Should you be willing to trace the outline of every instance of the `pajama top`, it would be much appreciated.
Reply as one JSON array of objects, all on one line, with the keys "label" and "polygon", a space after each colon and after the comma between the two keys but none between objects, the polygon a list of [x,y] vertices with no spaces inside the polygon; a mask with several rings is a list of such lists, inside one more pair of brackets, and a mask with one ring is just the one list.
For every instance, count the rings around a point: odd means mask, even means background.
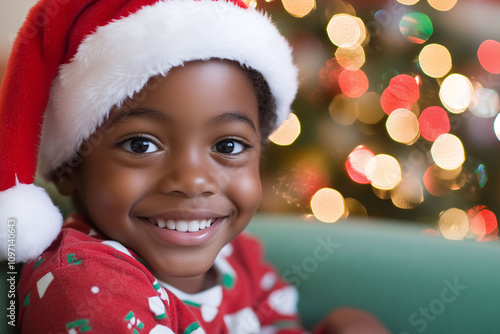
[{"label": "pajama top", "polygon": [[291,334],[304,333],[297,318],[297,293],[295,288],[285,283],[271,266],[264,262],[260,243],[252,237],[242,233],[221,250],[214,264],[219,277],[219,284],[197,294],[184,293],[156,279],[149,270],[146,263],[132,251],[115,241],[109,240],[87,224],[78,215],[72,215],[68,219],[57,239],[39,258],[24,265],[18,290],[20,299],[19,322],[21,333],[54,334],[100,333],[163,334],[179,333],[188,334],[208,334],[227,333],[232,334],[267,333]]}]

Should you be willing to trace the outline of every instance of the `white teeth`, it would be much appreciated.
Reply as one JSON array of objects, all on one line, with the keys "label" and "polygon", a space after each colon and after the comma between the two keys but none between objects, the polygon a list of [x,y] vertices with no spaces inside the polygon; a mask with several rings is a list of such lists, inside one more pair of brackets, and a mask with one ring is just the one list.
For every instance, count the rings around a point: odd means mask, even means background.
[{"label": "white teeth", "polygon": [[176,228],[176,226],[175,221],[171,220],[168,220],[167,223],[167,228],[171,230],[175,230]]},{"label": "white teeth", "polygon": [[199,228],[201,229],[205,229],[207,226],[207,220],[201,220],[199,224],[200,225]]},{"label": "white teeth", "polygon": [[167,226],[167,224],[163,219],[159,219],[158,218],[157,223],[160,228],[165,228],[163,227]]},{"label": "white teeth", "polygon": [[195,221],[190,221],[188,224],[188,231],[193,232],[195,232],[199,230],[200,228],[200,223],[198,221],[194,220]]},{"label": "white teeth", "polygon": [[162,228],[166,228],[170,230],[176,230],[180,232],[196,232],[204,229],[210,227],[215,219],[192,220],[190,221],[181,220],[177,221],[175,220],[171,220],[157,219],[156,222],[158,227]]},{"label": "white teeth", "polygon": [[176,230],[180,232],[187,232],[188,230],[188,222],[184,221],[178,221],[176,225]]}]

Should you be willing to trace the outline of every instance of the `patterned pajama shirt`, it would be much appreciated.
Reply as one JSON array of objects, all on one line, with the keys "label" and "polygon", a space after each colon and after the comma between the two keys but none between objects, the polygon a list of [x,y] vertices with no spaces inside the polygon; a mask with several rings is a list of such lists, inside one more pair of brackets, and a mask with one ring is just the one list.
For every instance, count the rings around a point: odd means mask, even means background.
[{"label": "patterned pajama shirt", "polygon": [[306,332],[300,327],[296,311],[297,293],[294,287],[285,283],[271,266],[264,262],[260,244],[256,239],[242,233],[222,249],[214,264],[219,278],[218,284],[207,290],[194,294],[187,294],[156,279],[149,270],[146,263],[132,251],[115,241],[109,240],[88,225],[78,215],[72,215],[68,219],[58,237],[39,259],[24,265],[18,290],[20,300],[19,321],[21,333],[64,333],[68,334],[93,333],[169,334],[173,333],[198,334],[228,333],[233,334],[266,333],[293,334]]}]

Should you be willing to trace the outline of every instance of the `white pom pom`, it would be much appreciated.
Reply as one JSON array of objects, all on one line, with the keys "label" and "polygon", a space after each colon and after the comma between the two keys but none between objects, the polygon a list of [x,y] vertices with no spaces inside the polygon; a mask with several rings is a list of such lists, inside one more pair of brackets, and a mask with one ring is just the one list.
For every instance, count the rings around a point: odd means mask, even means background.
[{"label": "white pom pom", "polygon": [[15,187],[0,192],[0,261],[5,261],[26,262],[38,258],[43,251],[49,247],[60,231],[62,224],[62,216],[58,208],[54,206],[50,198],[44,189],[31,184],[22,184],[18,183]]}]

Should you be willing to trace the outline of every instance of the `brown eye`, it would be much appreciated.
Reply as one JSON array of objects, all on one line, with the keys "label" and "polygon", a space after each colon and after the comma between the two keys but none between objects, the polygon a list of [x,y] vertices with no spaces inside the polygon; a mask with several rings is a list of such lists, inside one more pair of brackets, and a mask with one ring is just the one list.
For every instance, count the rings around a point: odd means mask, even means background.
[{"label": "brown eye", "polygon": [[214,150],[219,153],[226,154],[236,154],[240,153],[247,148],[244,144],[236,140],[232,139],[228,139],[221,141],[214,145]]},{"label": "brown eye", "polygon": [[132,153],[139,154],[152,153],[158,150],[158,147],[150,140],[146,138],[140,137],[135,137],[137,138],[132,138],[122,143],[123,150],[124,149]]}]

